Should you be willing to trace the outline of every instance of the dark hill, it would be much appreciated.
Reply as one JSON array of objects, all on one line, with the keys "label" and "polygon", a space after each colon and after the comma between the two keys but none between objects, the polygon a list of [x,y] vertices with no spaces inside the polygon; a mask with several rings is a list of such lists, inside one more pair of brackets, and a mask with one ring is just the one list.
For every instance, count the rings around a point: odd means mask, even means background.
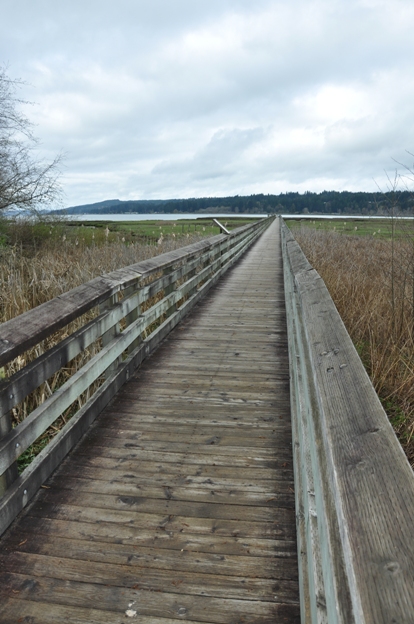
[{"label": "dark hill", "polygon": [[280,213],[291,214],[334,214],[363,215],[388,214],[393,203],[398,212],[405,213],[413,209],[414,199],[411,193],[407,191],[399,191],[391,193],[380,193],[324,191],[320,193],[307,192],[303,194],[292,192],[275,195],[269,195],[259,194],[255,195],[214,198],[200,198],[157,200],[136,200],[122,201],[118,199],[101,201],[97,203],[77,206],[55,211],[59,214],[121,214],[136,213],[140,214],[151,213],[190,213],[217,212],[253,214],[276,214]]}]

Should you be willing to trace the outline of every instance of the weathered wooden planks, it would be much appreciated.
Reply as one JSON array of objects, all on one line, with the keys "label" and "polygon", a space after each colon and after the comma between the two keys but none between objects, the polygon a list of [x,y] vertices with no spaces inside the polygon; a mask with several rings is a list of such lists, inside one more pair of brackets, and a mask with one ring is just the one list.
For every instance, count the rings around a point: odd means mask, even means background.
[{"label": "weathered wooden planks", "polygon": [[50,624],[64,619],[68,624],[119,623],[127,620],[126,610],[137,611],[133,619],[148,624],[174,624],[179,620],[222,624],[299,623],[299,614],[287,351],[278,227],[274,224],[203,303],[178,327],[117,397],[113,399],[84,440],[67,459],[0,542],[0,621]]},{"label": "weathered wooden planks", "polygon": [[414,476],[348,334],[321,278],[309,264],[291,234],[284,228],[285,276],[289,325],[289,342],[292,385],[292,406],[295,449],[295,473],[298,511],[298,538],[301,555],[300,568],[303,620],[316,623],[325,618],[328,622],[388,624],[392,622],[408,624],[414,621]]}]

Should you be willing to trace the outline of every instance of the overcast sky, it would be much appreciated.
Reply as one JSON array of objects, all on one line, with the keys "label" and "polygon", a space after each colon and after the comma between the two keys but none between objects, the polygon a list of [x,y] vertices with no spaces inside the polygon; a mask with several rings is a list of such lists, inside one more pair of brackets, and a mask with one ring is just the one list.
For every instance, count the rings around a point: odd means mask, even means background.
[{"label": "overcast sky", "polygon": [[145,199],[332,190],[377,190],[376,183],[386,189],[385,171],[395,172],[395,160],[413,165],[414,137],[414,0],[2,0],[0,31],[0,64],[8,66],[8,75],[28,82],[19,95],[35,103],[24,111],[36,125],[36,133],[41,141],[41,157],[51,160],[58,151],[65,154],[63,172],[64,206],[111,199]]}]

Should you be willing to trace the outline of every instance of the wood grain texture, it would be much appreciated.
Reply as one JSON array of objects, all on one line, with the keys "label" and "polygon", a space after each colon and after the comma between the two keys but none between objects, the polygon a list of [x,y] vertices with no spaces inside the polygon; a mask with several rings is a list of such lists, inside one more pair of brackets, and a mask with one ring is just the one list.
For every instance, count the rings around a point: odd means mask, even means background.
[{"label": "wood grain texture", "polygon": [[[278,224],[274,223],[200,304],[177,327],[113,399],[83,439],[0,541],[0,621],[46,624],[63,620],[74,624],[127,622],[127,608],[137,611],[135,619],[146,624],[173,624],[177,621],[238,624],[300,623],[286,329]],[[148,271],[160,265],[148,260]]]},{"label": "wood grain texture", "polygon": [[[318,586],[319,603],[306,621],[319,622],[316,609],[324,611],[329,622],[387,624],[391,623],[408,624],[414,622],[414,550],[413,546],[414,476],[357,353],[321,278],[309,264],[291,235],[286,231],[286,262],[293,281],[285,290],[292,296],[290,345],[292,377],[301,396],[291,402],[300,427],[294,434],[298,461],[296,471],[304,480],[297,479],[298,492],[302,488],[304,521],[308,526],[309,570],[314,569],[314,584]],[[320,543],[311,556],[312,539]],[[308,473],[301,468],[307,463]],[[311,539],[312,525],[316,531]]]}]

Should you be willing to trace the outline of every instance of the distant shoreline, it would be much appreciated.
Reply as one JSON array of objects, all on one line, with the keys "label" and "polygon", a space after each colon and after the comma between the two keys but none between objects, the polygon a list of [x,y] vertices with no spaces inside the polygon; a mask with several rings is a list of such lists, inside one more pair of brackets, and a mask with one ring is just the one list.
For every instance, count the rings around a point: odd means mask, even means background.
[{"label": "distant shoreline", "polygon": [[94,214],[90,213],[78,213],[69,215],[58,215],[62,218],[68,218],[68,220],[101,221],[145,221],[143,220],[170,221],[188,219],[188,220],[199,219],[209,219],[213,218],[224,219],[250,218],[255,219],[267,217],[267,214],[246,214],[240,213],[236,214],[212,213],[147,213],[149,214],[129,213],[104,214],[98,213]]},{"label": "distant shoreline", "polygon": [[[257,219],[266,217],[266,214],[245,214],[241,213],[235,214],[226,214],[218,213],[204,214],[194,213],[170,214],[166,213],[150,214],[118,213],[116,214],[93,214],[87,213],[85,214],[67,215],[67,220],[80,221],[112,221],[116,222],[141,221],[170,221],[188,219],[188,220],[213,218],[224,219],[250,218]],[[349,220],[384,219],[391,219],[391,215],[361,215],[311,214],[307,215],[299,214],[282,214],[283,219],[298,220],[318,220],[322,219]],[[413,219],[414,217],[409,215],[398,215],[393,218],[404,219]]]},{"label": "distant shoreline", "polygon": [[225,217],[243,215],[244,217],[268,214],[322,215],[355,216],[368,216],[388,214],[392,211],[409,214],[413,212],[414,204],[414,196],[410,191],[376,192],[324,191],[320,193],[303,193],[291,192],[274,195],[259,194],[248,196],[218,197],[159,200],[131,200],[123,201],[115,199],[69,207],[55,211],[51,214],[67,216],[78,214],[106,215],[113,214],[137,216],[142,215],[151,215],[151,218],[161,218],[161,215],[172,214],[181,219],[193,214],[199,217],[212,215]]}]

